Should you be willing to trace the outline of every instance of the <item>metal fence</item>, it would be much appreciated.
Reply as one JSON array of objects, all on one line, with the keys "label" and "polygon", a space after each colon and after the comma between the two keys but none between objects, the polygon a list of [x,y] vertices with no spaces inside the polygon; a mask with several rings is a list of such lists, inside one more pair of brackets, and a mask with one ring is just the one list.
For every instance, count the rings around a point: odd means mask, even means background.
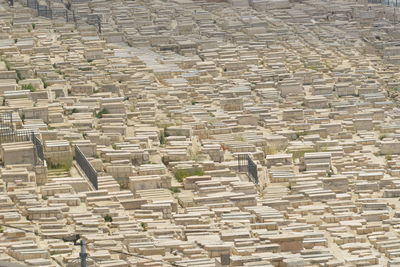
[{"label": "metal fence", "polygon": [[42,143],[39,138],[37,138],[35,134],[32,131],[32,141],[34,145],[35,149],[35,152],[38,158],[43,162],[44,162],[44,154],[43,147]]},{"label": "metal fence", "polygon": [[39,1],[35,0],[23,0],[22,3],[24,5],[30,8],[35,9],[36,9],[38,16],[46,17],[47,18],[52,19],[53,17],[52,10],[49,6],[39,3]]},{"label": "metal fence", "polygon": [[35,165],[43,165],[44,161],[44,154],[43,147],[42,143],[32,130],[16,130],[14,126],[13,119],[13,115],[12,110],[8,112],[4,112],[0,113],[0,144],[8,143],[23,142],[31,141],[34,146],[34,158]]},{"label": "metal fence", "polygon": [[79,148],[78,146],[75,146],[75,159],[81,169],[85,174],[89,180],[92,184],[95,189],[98,190],[98,176],[96,171],[92,166],[85,156]]},{"label": "metal fence", "polygon": [[94,14],[89,14],[87,18],[87,22],[88,24],[96,27],[99,33],[103,32],[102,31],[101,23],[101,19],[100,15]]},{"label": "metal fence", "polygon": [[11,125],[13,124],[13,122],[12,111],[8,111],[10,112],[4,112],[0,113],[0,122],[3,123],[7,123]]},{"label": "metal fence", "polygon": [[1,130],[0,131],[0,144],[6,143],[21,142],[30,141],[32,140],[33,132],[31,131],[14,131],[11,129],[3,129]]},{"label": "metal fence", "polygon": [[248,154],[239,154],[238,157],[238,171],[241,172],[247,172],[248,175],[252,181],[256,184],[258,184],[259,180],[258,179],[258,175],[257,166]]},{"label": "metal fence", "polygon": [[19,130],[15,131],[9,128],[6,130],[4,129],[0,130],[0,144],[9,143],[22,142],[26,142],[30,141],[33,143],[34,147],[34,161],[36,166],[45,164],[44,163],[44,154],[42,142],[40,140],[35,134],[33,131],[29,130]]},{"label": "metal fence", "polygon": [[396,7],[400,6],[400,0],[368,0],[368,3],[379,4],[385,5],[388,6]]},{"label": "metal fence", "polygon": [[12,115],[12,112],[2,112],[4,113],[0,113],[0,134],[7,134],[14,131],[14,127]]},{"label": "metal fence", "polygon": [[[96,27],[100,34],[102,30],[102,26],[101,24],[102,20],[100,15],[94,14],[89,14],[83,18],[77,15],[72,7],[72,4],[68,2],[63,6],[52,6],[51,1],[29,0],[20,0],[22,5],[36,10],[38,16],[45,17],[51,19],[60,19],[77,24],[78,21],[83,22]],[[14,5],[14,0],[8,0],[9,5],[12,6]]]}]

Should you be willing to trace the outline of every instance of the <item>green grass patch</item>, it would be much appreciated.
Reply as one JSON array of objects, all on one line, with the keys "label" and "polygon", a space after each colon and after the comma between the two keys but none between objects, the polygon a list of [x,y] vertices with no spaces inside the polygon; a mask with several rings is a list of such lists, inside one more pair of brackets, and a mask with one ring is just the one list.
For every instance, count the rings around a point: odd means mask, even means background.
[{"label": "green grass patch", "polygon": [[314,149],[310,149],[306,150],[296,151],[292,153],[293,159],[298,159],[303,158],[305,153],[309,153],[316,152],[318,151]]},{"label": "green grass patch", "polygon": [[50,163],[48,166],[48,169],[51,170],[58,170],[69,171],[71,169],[71,165],[61,164]]},{"label": "green grass patch", "polygon": [[186,177],[193,176],[202,176],[204,175],[204,171],[200,169],[196,168],[197,169],[187,170],[177,170],[174,174],[175,177],[178,182],[183,182]]}]

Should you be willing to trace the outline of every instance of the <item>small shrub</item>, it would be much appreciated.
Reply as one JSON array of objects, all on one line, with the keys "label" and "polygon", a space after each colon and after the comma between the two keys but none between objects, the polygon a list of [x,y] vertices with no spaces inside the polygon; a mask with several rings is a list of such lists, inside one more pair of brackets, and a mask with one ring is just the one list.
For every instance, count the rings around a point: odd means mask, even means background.
[{"label": "small shrub", "polygon": [[106,109],[104,108],[96,114],[97,119],[98,118],[102,118],[104,114],[109,114],[109,111]]},{"label": "small shrub", "polygon": [[386,154],[385,159],[389,161],[390,160],[392,160],[392,155],[387,155]]},{"label": "small shrub", "polygon": [[165,127],[163,133],[164,133],[164,137],[169,137],[170,136],[167,132],[167,127]]},{"label": "small shrub", "polygon": [[280,150],[278,146],[274,145],[269,145],[265,150],[265,151],[267,155],[271,155],[279,153]]},{"label": "small shrub", "polygon": [[316,152],[318,151],[314,149],[307,149],[309,150],[296,151],[292,153],[293,159],[296,159],[303,158],[305,153],[309,153]]},{"label": "small shrub", "polygon": [[197,162],[199,162],[201,158],[201,156],[199,152],[191,152],[190,155],[190,160]]},{"label": "small shrub", "polygon": [[10,71],[11,69],[10,63],[8,61],[4,60],[3,61],[5,64],[7,70]]},{"label": "small shrub", "polygon": [[16,70],[17,78],[18,81],[23,80],[23,78],[20,71],[18,70]]},{"label": "small shrub", "polygon": [[43,201],[44,200],[48,200],[48,196],[42,196]]},{"label": "small shrub", "polygon": [[113,220],[111,216],[107,214],[104,218],[105,222],[112,222]]},{"label": "small shrub", "polygon": [[162,159],[161,160],[164,165],[167,166],[169,165],[169,161],[167,157],[162,157]]},{"label": "small shrub", "polygon": [[36,88],[30,83],[28,84],[26,84],[22,85],[22,89],[25,90],[29,90],[31,92],[35,92],[36,90]]},{"label": "small shrub", "polygon": [[161,134],[159,140],[161,145],[162,143],[162,145],[166,144],[166,140],[164,134]]},{"label": "small shrub", "polygon": [[147,227],[148,227],[147,223],[143,222],[140,223],[140,224],[143,230],[143,231],[147,231]]},{"label": "small shrub", "polygon": [[237,141],[242,142],[246,141],[245,137],[242,136],[244,135],[238,135],[234,137],[234,140]]},{"label": "small shrub", "polygon": [[298,139],[302,136],[306,135],[308,134],[304,131],[302,132],[297,132],[295,133],[296,137],[296,139]]},{"label": "small shrub", "polygon": [[119,183],[120,187],[120,189],[125,190],[129,189],[129,188],[128,184],[124,183]]},{"label": "small shrub", "polygon": [[36,25],[35,23],[32,23],[32,29],[35,29]]},{"label": "small shrub", "polygon": [[181,192],[179,188],[175,187],[172,187],[168,189],[173,193],[180,193]]},{"label": "small shrub", "polygon": [[77,110],[79,109],[73,108],[71,112],[74,113],[78,113],[79,111]]},{"label": "small shrub", "polygon": [[382,134],[379,136],[379,140],[382,140],[388,137],[386,134]]},{"label": "small shrub", "polygon": [[42,80],[44,87],[45,88],[46,88],[50,85],[43,79]]}]

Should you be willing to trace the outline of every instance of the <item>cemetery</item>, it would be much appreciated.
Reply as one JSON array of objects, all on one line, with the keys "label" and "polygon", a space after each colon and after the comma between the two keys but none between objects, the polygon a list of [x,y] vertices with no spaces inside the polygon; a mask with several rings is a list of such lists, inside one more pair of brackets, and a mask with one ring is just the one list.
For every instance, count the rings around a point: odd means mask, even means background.
[{"label": "cemetery", "polygon": [[363,0],[65,0],[54,1],[32,0],[0,0],[0,260],[13,266],[70,267],[78,266],[111,267],[211,266],[316,267],[400,267],[400,36],[397,4]]}]

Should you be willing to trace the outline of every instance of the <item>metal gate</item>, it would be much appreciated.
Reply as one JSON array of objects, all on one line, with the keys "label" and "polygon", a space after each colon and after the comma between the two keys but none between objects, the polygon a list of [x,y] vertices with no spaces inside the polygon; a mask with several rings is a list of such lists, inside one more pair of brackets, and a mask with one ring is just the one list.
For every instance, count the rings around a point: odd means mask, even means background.
[{"label": "metal gate", "polygon": [[247,172],[248,175],[252,181],[256,184],[258,184],[258,175],[257,166],[248,154],[239,154],[238,157],[238,171],[241,172]]}]

